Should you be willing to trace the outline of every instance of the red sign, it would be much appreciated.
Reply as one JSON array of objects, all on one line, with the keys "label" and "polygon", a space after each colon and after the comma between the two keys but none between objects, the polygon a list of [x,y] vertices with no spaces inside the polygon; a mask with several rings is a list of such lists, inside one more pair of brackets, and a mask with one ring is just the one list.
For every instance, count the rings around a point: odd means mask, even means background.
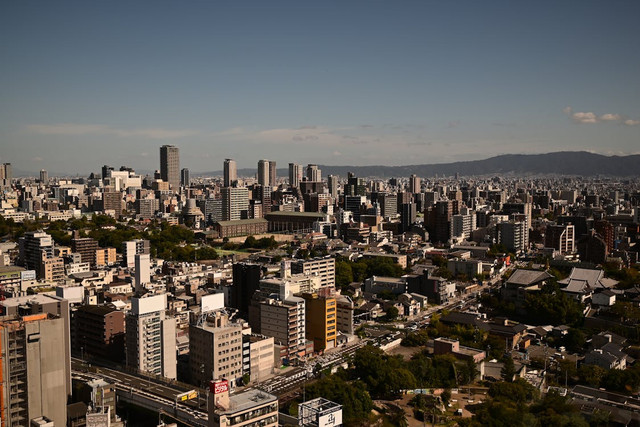
[{"label": "red sign", "polygon": [[210,392],[216,395],[221,393],[228,392],[229,388],[227,380],[221,380],[219,381],[211,381],[210,384]]}]

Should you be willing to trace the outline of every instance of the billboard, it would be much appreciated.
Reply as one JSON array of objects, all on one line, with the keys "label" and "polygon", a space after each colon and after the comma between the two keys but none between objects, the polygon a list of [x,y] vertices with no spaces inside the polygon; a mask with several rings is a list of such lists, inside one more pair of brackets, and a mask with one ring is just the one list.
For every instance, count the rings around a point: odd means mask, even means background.
[{"label": "billboard", "polygon": [[342,425],[342,409],[341,407],[332,412],[327,414],[319,415],[318,418],[318,427],[333,427]]},{"label": "billboard", "polygon": [[211,381],[210,384],[210,392],[214,394],[215,395],[220,394],[226,392],[228,392],[229,388],[227,380],[220,380],[218,381]]}]

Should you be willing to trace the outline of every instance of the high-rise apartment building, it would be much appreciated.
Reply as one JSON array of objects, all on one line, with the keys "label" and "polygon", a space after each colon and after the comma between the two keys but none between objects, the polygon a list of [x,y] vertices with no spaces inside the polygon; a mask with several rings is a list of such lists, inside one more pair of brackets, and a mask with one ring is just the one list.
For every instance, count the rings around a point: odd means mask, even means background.
[{"label": "high-rise apartment building", "polygon": [[176,318],[167,318],[165,313],[166,305],[166,294],[147,297],[132,297],[131,302],[131,309],[126,318],[126,365],[139,371],[163,376],[172,379],[176,378],[177,365],[176,356]]},{"label": "high-rise apartment building", "polygon": [[180,170],[179,151],[178,147],[171,145],[164,145],[160,147],[160,174],[162,180],[169,183],[173,191],[175,192],[179,191],[180,185]]},{"label": "high-rise apartment building", "polygon": [[39,182],[45,184],[47,184],[49,179],[48,178],[48,173],[46,170],[42,169],[40,172],[39,177]]},{"label": "high-rise apartment building", "polygon": [[306,276],[312,276],[320,278],[320,283],[322,287],[335,287],[335,259],[328,256],[327,257],[304,260],[296,260],[291,263],[291,274],[303,274]]},{"label": "high-rise apartment building", "polygon": [[249,195],[247,187],[225,187],[221,189],[222,201],[222,213],[224,221],[228,221],[246,219],[249,207]]},{"label": "high-rise apartment building", "polygon": [[1,165],[0,166],[0,187],[6,188],[11,187],[12,175],[12,167],[11,163],[5,163]]},{"label": "high-rise apartment building", "polygon": [[84,358],[91,355],[101,358],[106,358],[115,362],[121,362],[124,356],[125,320],[125,313],[111,306],[84,305],[77,308],[73,318],[73,330],[72,345],[74,352]]},{"label": "high-rise apartment building", "polygon": [[96,266],[96,252],[99,248],[98,242],[94,239],[90,238],[84,238],[74,237],[71,241],[71,248],[72,252],[80,254],[81,258],[81,262],[85,263],[88,262],[92,268]]},{"label": "high-rise apartment building", "polygon": [[54,425],[66,425],[67,400],[70,390],[70,361],[68,352],[61,351],[60,347],[69,332],[63,318],[45,313],[24,316],[6,316],[0,319],[0,343],[2,350],[0,357],[0,366],[3,380],[0,384],[0,423],[4,426],[28,426],[33,419],[45,417],[52,421]]},{"label": "high-rise apartment building", "polygon": [[32,232],[27,232],[19,240],[19,258],[22,265],[27,269],[39,272],[41,268],[42,261],[47,258],[53,258],[54,254],[54,244],[51,236],[43,231],[34,231]]},{"label": "high-rise apartment building", "polygon": [[223,175],[224,173],[224,178],[223,187],[231,187],[237,180],[237,165],[235,160],[231,159],[225,159],[224,164],[224,168]]},{"label": "high-rise apartment building", "polygon": [[144,285],[149,283],[151,280],[151,275],[150,273],[151,269],[150,254],[141,253],[143,254],[135,254],[135,288],[136,292],[140,292],[144,289]]},{"label": "high-rise apartment building", "polygon": [[126,267],[131,268],[135,267],[135,254],[150,254],[150,241],[143,239],[135,239],[137,240],[127,241],[123,243],[123,265]]},{"label": "high-rise apartment building", "polygon": [[291,296],[285,299],[267,298],[259,304],[260,316],[260,333],[267,336],[274,337],[274,341],[281,357],[293,360],[304,357],[306,349],[305,324],[305,302],[303,298]]},{"label": "high-rise apartment building", "polygon": [[243,376],[243,349],[242,324],[230,322],[227,315],[223,312],[219,311],[211,313],[201,325],[190,325],[189,330],[189,364],[192,383],[199,386],[203,385],[214,379],[226,379],[231,387],[235,387],[236,381]]},{"label": "high-rise apartment building", "polygon": [[258,162],[258,184],[263,185],[261,186],[266,186],[270,185],[270,180],[269,175],[270,173],[269,160],[263,159]]},{"label": "high-rise apartment building", "polygon": [[569,224],[559,225],[547,226],[545,233],[545,247],[553,248],[564,254],[570,254],[575,252],[575,229],[573,225]]},{"label": "high-rise apartment building", "polygon": [[300,183],[302,179],[302,169],[301,165],[293,163],[289,163],[289,183],[290,187],[295,188],[299,187]]},{"label": "high-rise apartment building", "polygon": [[527,238],[528,230],[524,221],[515,221],[511,221],[498,223],[496,226],[497,242],[505,246],[508,250],[517,254],[526,251],[528,239]]}]

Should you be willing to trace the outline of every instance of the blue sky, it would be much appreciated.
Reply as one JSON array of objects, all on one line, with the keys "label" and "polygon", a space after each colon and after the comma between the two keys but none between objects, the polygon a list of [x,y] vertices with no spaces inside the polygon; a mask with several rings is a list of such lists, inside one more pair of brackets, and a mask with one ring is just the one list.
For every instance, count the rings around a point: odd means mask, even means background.
[{"label": "blue sky", "polygon": [[139,169],[158,169],[160,144],[174,144],[181,148],[181,166],[197,171],[220,170],[225,157],[236,158],[240,167],[254,167],[260,158],[275,159],[282,168],[289,162],[349,165],[436,163],[484,158],[503,153],[537,153],[564,150],[588,150],[606,154],[640,153],[640,57],[638,53],[640,1],[536,1],[443,1],[375,1],[233,1],[1,2],[0,12],[0,160],[26,171],[81,172],[97,171],[102,164],[126,165]]}]

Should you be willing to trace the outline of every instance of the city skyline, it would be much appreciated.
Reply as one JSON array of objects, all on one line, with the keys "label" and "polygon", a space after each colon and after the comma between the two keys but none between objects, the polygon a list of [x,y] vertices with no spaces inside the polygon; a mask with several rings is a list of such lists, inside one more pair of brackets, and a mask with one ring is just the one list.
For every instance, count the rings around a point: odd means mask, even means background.
[{"label": "city skyline", "polygon": [[[504,153],[536,153],[585,150],[606,154],[636,154],[640,122],[638,73],[640,60],[632,54],[640,32],[634,20],[640,10],[639,3],[580,2],[580,9],[569,3],[540,2],[526,6],[504,2],[448,4],[431,2],[406,2],[402,7],[360,2],[305,5],[277,1],[266,6],[259,3],[178,6],[169,2],[97,4],[65,2],[55,4],[9,3],[2,5],[1,54],[6,66],[0,79],[3,100],[0,105],[1,162],[11,162],[17,170],[36,172],[43,169],[56,173],[90,172],[104,164],[129,165],[142,170],[158,170],[157,146],[170,144],[182,150],[181,164],[194,172],[220,170],[224,158],[235,158],[239,168],[254,167],[259,158],[273,159],[277,164],[374,165],[428,164],[481,159]],[[79,163],[89,170],[77,171]]]}]

